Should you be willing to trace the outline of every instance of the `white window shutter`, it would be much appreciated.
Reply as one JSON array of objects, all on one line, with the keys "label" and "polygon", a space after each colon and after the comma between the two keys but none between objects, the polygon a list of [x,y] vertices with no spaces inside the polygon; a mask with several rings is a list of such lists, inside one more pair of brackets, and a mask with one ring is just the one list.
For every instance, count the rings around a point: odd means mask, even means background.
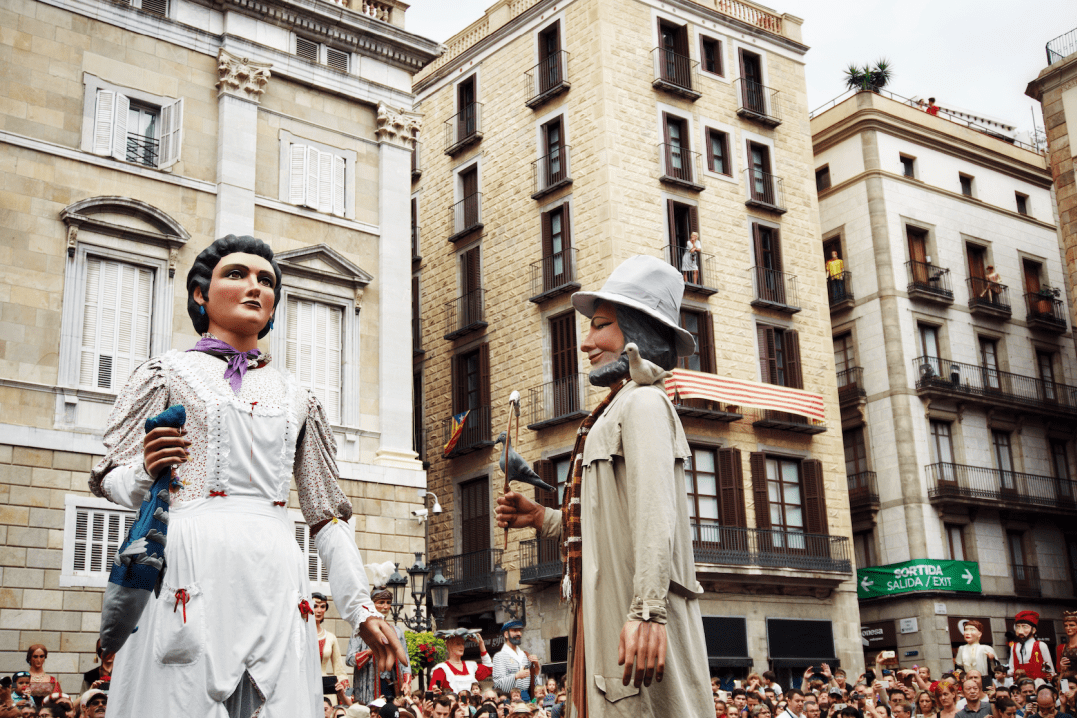
[{"label": "white window shutter", "polygon": [[307,179],[306,205],[312,208],[317,209],[319,205],[319,154],[318,150],[312,147],[307,147],[306,173]]},{"label": "white window shutter", "polygon": [[112,158],[126,161],[127,151],[128,116],[130,107],[130,100],[121,93],[115,92],[114,115],[112,138]]},{"label": "white window shutter", "polygon": [[341,217],[345,216],[346,210],[345,180],[346,174],[346,162],[344,158],[339,156],[333,156],[333,213]]},{"label": "white window shutter", "polygon": [[80,363],[79,382],[80,386],[91,387],[96,386],[95,368],[97,363],[97,354],[96,350],[98,333],[99,313],[99,308],[102,262],[98,258],[88,257],[86,263],[86,277],[85,281],[86,289],[83,305],[83,328],[80,352]]},{"label": "white window shutter", "polygon": [[129,511],[109,510],[78,507],[76,511],[75,533],[72,568],[74,572],[84,573],[93,573],[107,575],[110,571],[116,553],[134,519],[134,513]]},{"label": "white window shutter", "polygon": [[287,303],[288,317],[287,323],[286,368],[294,374],[298,383],[312,392],[320,399],[332,424],[340,422],[343,343],[342,345],[342,313],[339,308],[316,302],[289,298]]},{"label": "white window shutter", "polygon": [[150,357],[150,350],[153,274],[152,270],[123,263],[88,257],[86,268],[86,294],[84,302],[83,331],[80,361],[80,386],[117,390],[126,382],[134,368]]},{"label": "white window shutter", "polygon": [[298,301],[292,298],[288,298],[286,305],[287,323],[286,330],[286,347],[285,368],[294,375],[298,374],[297,368],[298,354]]},{"label": "white window shutter", "polygon": [[309,526],[302,522],[295,522],[295,538],[307,562],[308,580],[315,583],[320,582],[329,582],[327,568],[321,561],[317,551],[315,542],[309,539]]},{"label": "white window shutter", "polygon": [[319,191],[318,195],[319,199],[317,210],[327,213],[332,213],[333,209],[334,196],[333,183],[333,154],[325,152],[319,152],[319,166],[318,170],[319,186]]},{"label": "white window shutter", "polygon": [[182,141],[183,113],[183,97],[162,106],[160,112],[160,140],[158,160],[158,168],[163,169],[170,167],[179,161]]},{"label": "white window shutter", "polygon": [[306,197],[306,166],[307,146],[300,144],[291,144],[290,149],[289,186],[289,202],[294,205],[304,205]]},{"label": "white window shutter", "polygon": [[93,153],[105,156],[111,155],[112,147],[113,120],[115,112],[115,91],[98,89],[97,94],[94,121]]}]

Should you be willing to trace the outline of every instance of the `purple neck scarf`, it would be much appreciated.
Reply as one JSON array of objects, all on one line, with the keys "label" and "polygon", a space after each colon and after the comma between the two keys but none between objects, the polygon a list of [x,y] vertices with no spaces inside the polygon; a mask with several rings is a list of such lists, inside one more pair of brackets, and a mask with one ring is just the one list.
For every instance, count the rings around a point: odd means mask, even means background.
[{"label": "purple neck scarf", "polygon": [[248,360],[256,360],[260,354],[260,350],[256,348],[247,352],[240,352],[226,342],[210,335],[202,337],[191,351],[203,352],[226,360],[227,366],[224,375],[234,393],[238,395],[241,389],[243,379],[248,369]]}]

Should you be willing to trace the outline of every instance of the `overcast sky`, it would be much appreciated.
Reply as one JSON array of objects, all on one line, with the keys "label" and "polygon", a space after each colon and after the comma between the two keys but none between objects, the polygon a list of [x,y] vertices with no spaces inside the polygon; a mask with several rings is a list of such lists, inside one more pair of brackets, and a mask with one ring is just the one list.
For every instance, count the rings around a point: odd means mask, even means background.
[{"label": "overcast sky", "polygon": [[[843,92],[844,69],[852,62],[862,65],[884,57],[891,62],[894,73],[891,89],[904,97],[935,96],[940,105],[948,105],[1000,119],[1028,132],[1032,125],[1031,107],[1035,106],[1037,127],[1043,127],[1038,105],[1024,95],[1025,86],[1046,66],[1045,43],[1077,26],[1077,0],[903,0],[899,2],[876,0],[786,0],[768,3],[773,9],[803,18],[803,41],[812,48],[806,57],[809,104],[813,110]],[[473,23],[494,0],[412,0],[407,15],[407,29],[441,42]]]}]

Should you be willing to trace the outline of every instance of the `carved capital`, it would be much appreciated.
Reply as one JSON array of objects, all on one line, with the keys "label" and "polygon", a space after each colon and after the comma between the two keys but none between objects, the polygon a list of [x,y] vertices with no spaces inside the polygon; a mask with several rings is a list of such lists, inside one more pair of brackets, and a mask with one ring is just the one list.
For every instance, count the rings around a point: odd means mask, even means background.
[{"label": "carved capital", "polygon": [[386,142],[409,150],[413,149],[415,141],[418,137],[422,124],[422,115],[415,113],[409,112],[402,108],[395,109],[382,102],[378,104],[376,136],[380,142]]},{"label": "carved capital", "polygon": [[247,58],[238,57],[221,48],[218,55],[218,64],[219,80],[216,85],[219,97],[226,94],[242,99],[258,103],[271,76],[270,69],[272,65],[268,63],[256,63]]}]

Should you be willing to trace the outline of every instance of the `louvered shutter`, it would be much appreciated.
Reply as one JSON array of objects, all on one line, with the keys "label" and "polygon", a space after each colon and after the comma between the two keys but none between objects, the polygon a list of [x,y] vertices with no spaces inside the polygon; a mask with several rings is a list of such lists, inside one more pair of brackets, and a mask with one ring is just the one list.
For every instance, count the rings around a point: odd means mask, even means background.
[{"label": "louvered shutter", "polygon": [[334,188],[333,184],[334,174],[333,161],[334,157],[331,153],[323,152],[318,152],[318,200],[317,209],[322,212],[332,213],[334,208]]},{"label": "louvered shutter", "polygon": [[317,210],[320,205],[319,199],[320,195],[319,158],[320,153],[314,147],[307,147],[306,174],[306,205]]},{"label": "louvered shutter", "polygon": [[764,383],[776,383],[777,375],[777,368],[775,346],[775,332],[774,328],[762,325],[757,325],[758,347],[760,362],[760,380]]},{"label": "louvered shutter", "polygon": [[122,94],[117,92],[115,96],[112,141],[112,157],[119,160],[127,160],[127,142],[128,118],[130,107],[130,100]]},{"label": "louvered shutter", "polygon": [[298,384],[310,390],[322,402],[331,423],[339,423],[341,407],[342,323],[342,310],[317,302],[288,298],[287,310],[286,368],[294,374]]},{"label": "louvered shutter", "polygon": [[[678,245],[678,241],[676,228],[675,205],[674,200],[667,200],[667,217],[669,244],[675,252]],[[675,266],[680,266],[680,257],[676,256],[674,259]]]},{"label": "louvered shutter", "polygon": [[701,313],[699,321],[700,321],[699,343],[698,351],[700,359],[701,371],[708,373],[716,373],[716,364],[713,320],[710,311]]},{"label": "louvered shutter", "polygon": [[122,541],[135,518],[134,512],[126,511],[78,507],[76,511],[72,569],[77,575],[96,574],[107,576]]},{"label": "louvered shutter", "polygon": [[768,491],[766,471],[766,455],[761,452],[751,452],[750,457],[750,467],[754,501],[755,507],[756,525],[757,529],[771,529],[770,512],[770,505]]},{"label": "louvered shutter", "polygon": [[134,368],[150,357],[153,272],[149,269],[88,256],[86,266],[86,291],[83,308],[83,333],[80,351],[80,386],[114,390],[122,386],[127,380]]},{"label": "louvered shutter", "polygon": [[[566,253],[571,245],[571,232],[570,209],[570,204],[566,202],[561,206],[562,214],[562,251]],[[570,255],[566,254],[566,261]]]},{"label": "louvered shutter", "polygon": [[112,147],[113,120],[115,113],[115,92],[108,90],[97,90],[94,123],[93,153],[105,156],[111,155]]},{"label": "louvered shutter", "polygon": [[[549,460],[544,459],[534,462],[533,466],[534,470],[544,482],[556,488],[557,482],[556,466],[554,462]],[[557,495],[556,491],[549,491],[536,487],[535,490],[535,501],[542,506],[552,508],[559,508],[557,501]]]},{"label": "louvered shutter", "polygon": [[318,43],[300,37],[296,37],[296,54],[301,57],[315,63],[318,62],[319,47]]},{"label": "louvered shutter", "polygon": [[311,540],[308,525],[302,522],[295,522],[295,538],[306,560],[308,576],[308,581],[325,583],[329,580],[327,568],[322,562],[318,554],[315,541]]},{"label": "louvered shutter", "polygon": [[180,98],[161,107],[160,114],[160,147],[158,163],[158,168],[163,169],[170,167],[179,161],[182,141],[182,127],[183,99]]},{"label": "louvered shutter", "polygon": [[345,73],[349,71],[349,54],[332,48],[326,48],[326,63],[328,66]]},{"label": "louvered shutter", "polygon": [[343,157],[332,155],[333,189],[333,206],[332,210],[333,214],[343,217],[346,211],[346,162]]},{"label": "louvered shutter", "polygon": [[462,374],[463,358],[457,354],[450,357],[450,362],[452,389],[451,397],[452,401],[452,415],[462,412],[466,406],[466,379]]},{"label": "louvered shutter", "polygon": [[714,151],[713,153],[715,131],[713,130],[707,129],[704,136],[707,155],[707,166],[711,171],[720,172],[720,168],[716,166]]},{"label": "louvered shutter", "polygon": [[479,346],[479,369],[480,391],[480,406],[485,407],[489,407],[491,403],[491,385],[489,347],[489,343],[484,343]]},{"label": "louvered shutter", "polygon": [[307,146],[300,144],[291,144],[290,149],[289,176],[289,202],[294,205],[306,205],[306,174]]},{"label": "louvered shutter", "polygon": [[802,461],[802,470],[804,489],[805,527],[808,534],[829,534],[828,526],[823,478],[823,470],[821,461],[816,459]]},{"label": "louvered shutter", "polygon": [[745,507],[741,453],[739,449],[733,448],[718,449],[718,466],[721,521],[724,527],[746,527]]},{"label": "louvered shutter", "polygon": [[540,216],[542,251],[543,258],[548,258],[553,255],[551,221],[551,212],[542,212]]},{"label": "louvered shutter", "polygon": [[698,207],[689,205],[690,232],[694,232],[699,233]]},{"label": "louvered shutter", "polygon": [[803,388],[802,364],[800,358],[799,333],[794,330],[785,330],[783,333],[786,386],[799,389]]}]

